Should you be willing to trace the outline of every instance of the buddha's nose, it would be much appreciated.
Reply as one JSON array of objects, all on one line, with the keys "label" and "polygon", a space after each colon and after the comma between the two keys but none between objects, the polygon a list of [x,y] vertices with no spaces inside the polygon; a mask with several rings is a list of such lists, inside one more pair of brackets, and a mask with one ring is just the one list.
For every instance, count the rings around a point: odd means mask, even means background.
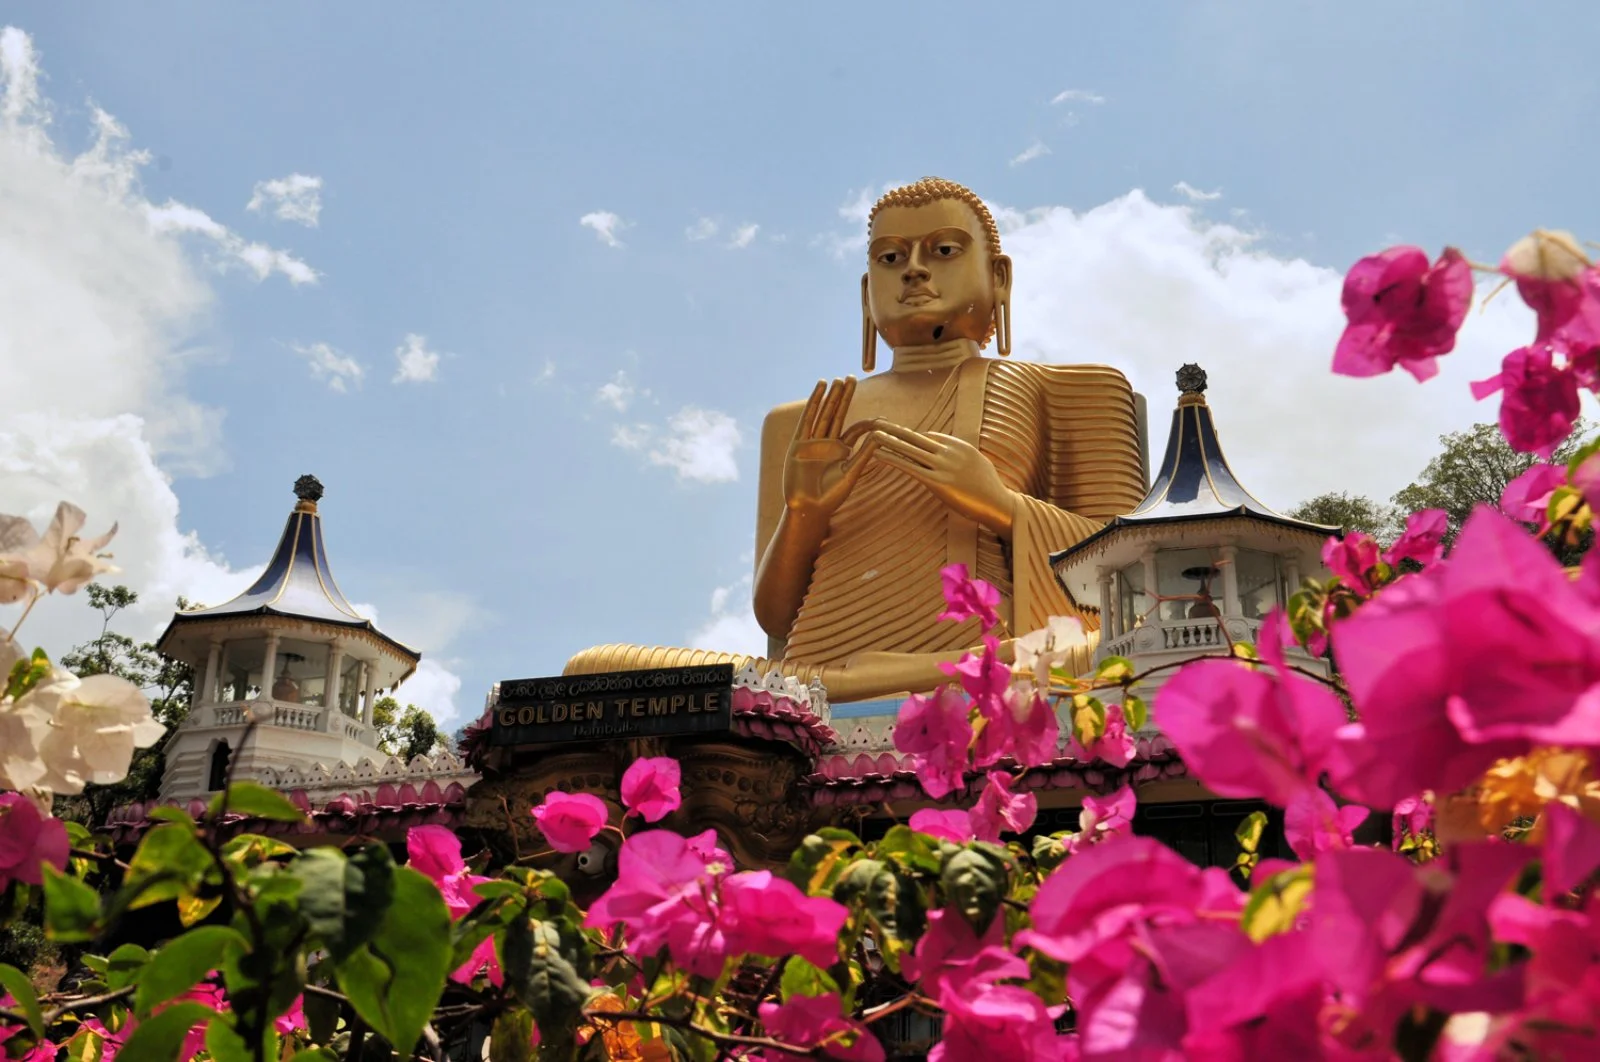
[{"label": "buddha's nose", "polygon": [[902,281],[908,285],[925,281],[929,279],[931,274],[926,266],[918,255],[914,254],[908,258],[906,270],[902,274]]}]

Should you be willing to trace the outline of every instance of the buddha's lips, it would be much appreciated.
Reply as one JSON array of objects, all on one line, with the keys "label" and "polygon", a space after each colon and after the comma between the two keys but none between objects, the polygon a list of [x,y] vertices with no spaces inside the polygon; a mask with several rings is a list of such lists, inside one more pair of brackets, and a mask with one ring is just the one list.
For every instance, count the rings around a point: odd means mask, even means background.
[{"label": "buddha's lips", "polygon": [[906,304],[918,304],[935,300],[939,297],[937,293],[928,288],[917,288],[903,294],[899,301]]}]

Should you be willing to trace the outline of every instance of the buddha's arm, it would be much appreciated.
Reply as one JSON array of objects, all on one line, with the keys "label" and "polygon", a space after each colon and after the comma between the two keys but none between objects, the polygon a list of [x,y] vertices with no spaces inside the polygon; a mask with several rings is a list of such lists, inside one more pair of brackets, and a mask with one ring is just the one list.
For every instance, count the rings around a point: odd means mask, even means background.
[{"label": "buddha's arm", "polygon": [[772,409],[764,422],[760,455],[756,551],[757,565],[754,581],[754,614],[764,630],[774,638],[785,638],[799,611],[829,525],[826,516],[793,512],[786,506],[783,491],[784,462],[805,403],[792,403]]}]

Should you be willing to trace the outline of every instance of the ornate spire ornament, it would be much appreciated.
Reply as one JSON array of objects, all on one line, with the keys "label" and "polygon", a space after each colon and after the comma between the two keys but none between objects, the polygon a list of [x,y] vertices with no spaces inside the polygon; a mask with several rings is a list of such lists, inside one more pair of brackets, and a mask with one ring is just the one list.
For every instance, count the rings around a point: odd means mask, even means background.
[{"label": "ornate spire ornament", "polygon": [[293,491],[296,497],[302,501],[317,502],[323,497],[324,491],[323,485],[315,476],[307,474],[299,477],[294,484]]},{"label": "ornate spire ornament", "polygon": [[1203,394],[1207,387],[1207,374],[1198,364],[1188,363],[1180,367],[1176,374],[1176,382],[1181,394]]}]

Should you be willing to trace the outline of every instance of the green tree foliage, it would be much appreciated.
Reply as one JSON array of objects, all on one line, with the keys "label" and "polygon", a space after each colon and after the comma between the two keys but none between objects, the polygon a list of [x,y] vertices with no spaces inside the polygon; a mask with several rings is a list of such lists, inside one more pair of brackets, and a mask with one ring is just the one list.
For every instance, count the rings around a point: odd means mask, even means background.
[{"label": "green tree foliage", "polygon": [[1365,533],[1385,543],[1392,541],[1404,520],[1392,506],[1376,502],[1362,495],[1353,495],[1346,492],[1330,492],[1311,498],[1289,511],[1288,515],[1296,519]]},{"label": "green tree foliage", "polygon": [[402,707],[393,696],[385,696],[375,702],[373,710],[373,723],[379,734],[379,748],[387,754],[397,756],[407,762],[419,755],[431,755],[445,747],[445,742],[436,722],[429,712],[411,703]]}]

